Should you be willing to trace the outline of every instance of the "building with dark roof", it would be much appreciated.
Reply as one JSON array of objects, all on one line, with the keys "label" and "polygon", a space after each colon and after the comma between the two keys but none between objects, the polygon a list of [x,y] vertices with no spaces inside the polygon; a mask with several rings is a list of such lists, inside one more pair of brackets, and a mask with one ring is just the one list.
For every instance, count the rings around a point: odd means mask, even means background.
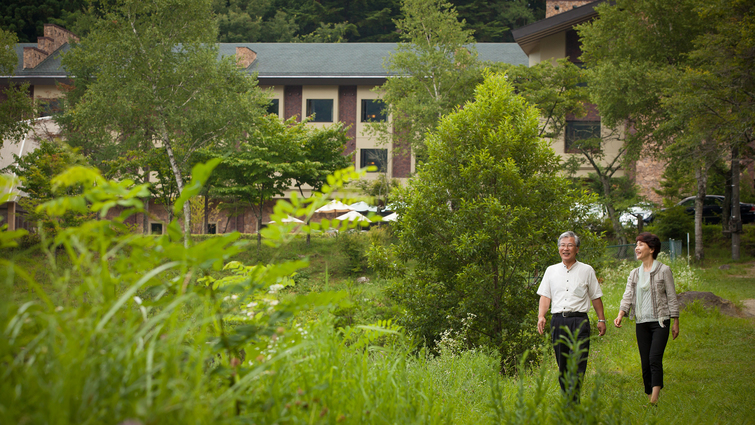
[{"label": "building with dark roof", "polygon": [[[386,81],[389,75],[383,64],[396,47],[396,43],[219,43],[220,57],[235,56],[237,63],[251,75],[255,75],[261,88],[270,90],[272,103],[271,110],[283,119],[295,117],[299,120],[314,113],[314,119],[307,125],[320,126],[341,122],[349,126],[350,139],[345,150],[346,154],[353,154],[356,168],[375,165],[392,178],[408,178],[415,170],[415,160],[409,149],[401,149],[395,144],[387,146],[367,131],[367,123],[377,119],[391,119],[381,116],[376,89]],[[45,35],[36,44],[24,43],[16,46],[19,62],[13,76],[0,76],[1,81],[30,82],[32,97],[47,102],[46,115],[56,112],[58,99],[63,96],[58,83],[69,83],[69,77],[61,65],[61,54],[71,48],[68,41],[77,37],[64,29],[55,25],[45,25]],[[475,46],[481,61],[504,62],[517,65],[527,63],[528,57],[516,43],[480,43]],[[228,229],[249,232],[257,227],[252,214],[245,214]],[[11,158],[0,158],[6,165]],[[43,133],[49,136],[52,132],[48,129]],[[215,227],[220,231],[224,226],[219,224]],[[377,175],[368,173],[368,179]]]}]

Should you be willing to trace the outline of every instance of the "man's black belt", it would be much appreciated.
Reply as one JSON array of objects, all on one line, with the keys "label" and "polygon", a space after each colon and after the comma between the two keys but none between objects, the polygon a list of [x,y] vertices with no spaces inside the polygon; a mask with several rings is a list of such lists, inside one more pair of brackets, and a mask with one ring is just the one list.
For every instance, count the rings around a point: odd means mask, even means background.
[{"label": "man's black belt", "polygon": [[552,314],[555,316],[570,317],[586,317],[589,315],[585,312],[558,312],[560,313],[556,313]]}]

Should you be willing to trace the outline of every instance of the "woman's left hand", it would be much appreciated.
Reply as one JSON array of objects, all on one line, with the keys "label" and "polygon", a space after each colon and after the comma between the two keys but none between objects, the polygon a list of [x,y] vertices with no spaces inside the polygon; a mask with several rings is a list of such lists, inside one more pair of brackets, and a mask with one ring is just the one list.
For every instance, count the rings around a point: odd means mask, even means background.
[{"label": "woman's left hand", "polygon": [[678,337],[679,333],[679,318],[675,318],[677,319],[674,319],[674,324],[672,325],[671,334],[672,332],[672,337],[674,340]]}]

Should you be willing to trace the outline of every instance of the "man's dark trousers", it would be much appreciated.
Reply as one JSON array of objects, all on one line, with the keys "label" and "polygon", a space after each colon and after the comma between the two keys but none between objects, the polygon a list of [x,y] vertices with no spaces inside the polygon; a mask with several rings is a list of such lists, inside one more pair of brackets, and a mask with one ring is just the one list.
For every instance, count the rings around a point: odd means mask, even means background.
[{"label": "man's dark trousers", "polygon": [[[559,369],[559,381],[563,394],[572,394],[574,401],[579,403],[579,398],[580,386],[586,370],[589,351],[590,323],[586,313],[581,313],[580,316],[565,317],[560,313],[554,313],[551,319],[551,333],[556,359]],[[569,338],[568,334],[562,327],[568,328],[578,341],[578,347],[584,350],[579,359],[577,366],[577,376],[570,376],[568,373],[568,356],[573,353],[569,346],[563,340]]]}]

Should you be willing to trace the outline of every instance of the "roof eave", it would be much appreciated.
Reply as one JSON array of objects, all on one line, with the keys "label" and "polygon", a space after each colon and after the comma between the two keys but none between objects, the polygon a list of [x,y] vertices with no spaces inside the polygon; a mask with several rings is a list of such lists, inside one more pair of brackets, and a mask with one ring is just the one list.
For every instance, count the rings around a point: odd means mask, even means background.
[{"label": "roof eave", "polygon": [[515,40],[526,54],[529,56],[538,44],[540,40],[546,37],[569,29],[576,25],[583,23],[595,18],[597,14],[595,7],[609,0],[599,0],[571,10],[511,31]]}]

